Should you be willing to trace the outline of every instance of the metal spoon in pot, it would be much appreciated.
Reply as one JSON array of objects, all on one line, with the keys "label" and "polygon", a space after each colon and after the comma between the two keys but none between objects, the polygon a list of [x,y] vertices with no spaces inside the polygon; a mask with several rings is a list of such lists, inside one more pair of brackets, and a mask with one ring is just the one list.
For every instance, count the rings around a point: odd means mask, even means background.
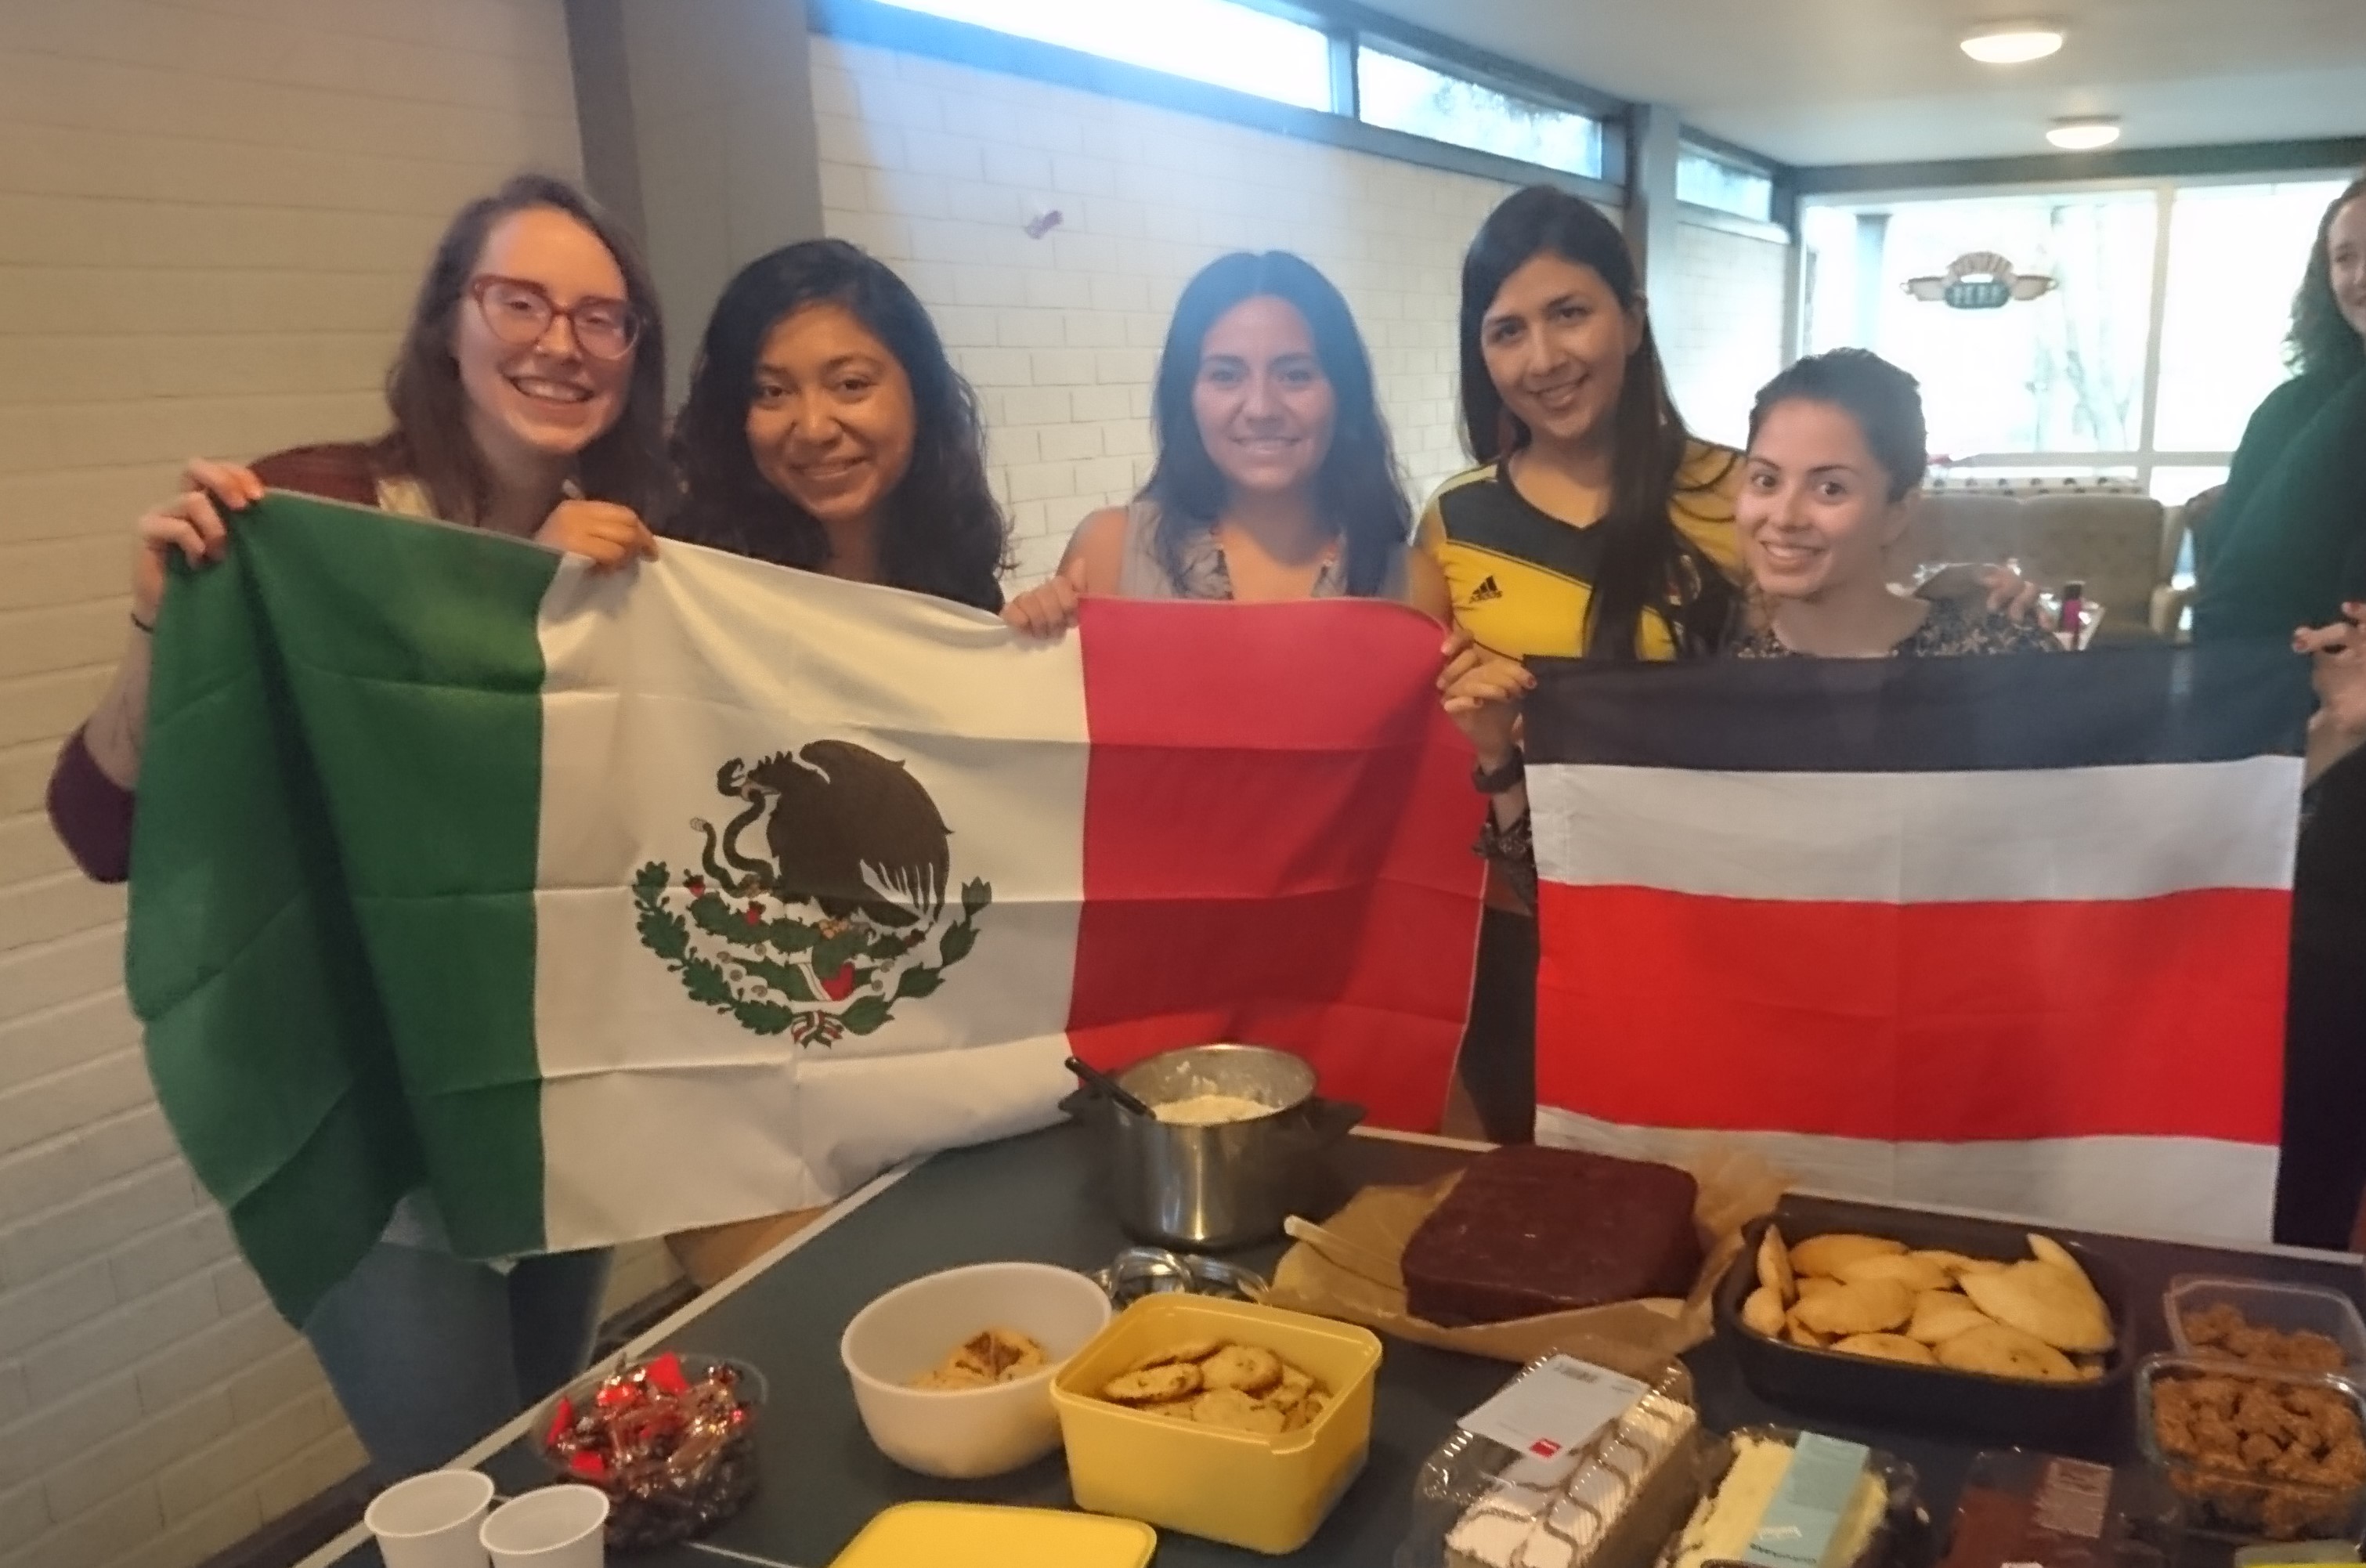
[{"label": "metal spoon in pot", "polygon": [[1088,1087],[1130,1112],[1144,1118],[1155,1120],[1155,1115],[1149,1106],[1123,1088],[1111,1077],[1072,1055],[1065,1059],[1065,1066]]}]

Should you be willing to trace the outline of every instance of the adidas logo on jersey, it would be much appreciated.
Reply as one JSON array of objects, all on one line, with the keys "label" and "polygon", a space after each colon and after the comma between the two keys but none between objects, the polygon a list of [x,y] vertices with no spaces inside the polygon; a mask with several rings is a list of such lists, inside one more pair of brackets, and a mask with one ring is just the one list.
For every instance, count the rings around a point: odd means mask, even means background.
[{"label": "adidas logo on jersey", "polygon": [[1488,575],[1471,592],[1469,601],[1471,604],[1499,600],[1504,596],[1503,592],[1493,575]]}]

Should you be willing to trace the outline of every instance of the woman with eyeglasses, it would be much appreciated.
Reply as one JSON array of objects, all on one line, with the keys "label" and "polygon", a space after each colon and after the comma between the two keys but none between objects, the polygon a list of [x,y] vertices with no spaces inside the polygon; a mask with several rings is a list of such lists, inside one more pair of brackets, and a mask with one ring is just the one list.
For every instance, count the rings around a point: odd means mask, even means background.
[{"label": "woman with eyeglasses", "polygon": [[[392,425],[377,440],[294,447],[242,467],[197,460],[188,466],[183,493],[141,518],[127,652],[101,705],[62,750],[47,798],[55,829],[89,876],[112,883],[127,878],[150,673],[149,644],[174,553],[200,568],[236,546],[228,520],[271,487],[504,533],[585,556],[603,571],[657,550],[642,517],[661,504],[671,487],[662,443],[663,345],[653,284],[631,248],[573,187],[528,175],[461,209],[435,249],[387,385]],[[382,1479],[434,1468],[583,1368],[591,1349],[609,1265],[605,1251],[551,1254],[497,1265],[455,1257],[427,1194],[406,1197],[377,1246],[301,1325]]]}]

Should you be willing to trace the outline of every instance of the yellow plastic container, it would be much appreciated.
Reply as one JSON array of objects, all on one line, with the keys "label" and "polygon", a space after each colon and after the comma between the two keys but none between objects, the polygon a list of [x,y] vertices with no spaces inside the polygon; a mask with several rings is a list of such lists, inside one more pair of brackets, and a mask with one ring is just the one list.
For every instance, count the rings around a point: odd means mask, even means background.
[{"label": "yellow plastic container", "polygon": [[[1158,1294],[1137,1301],[1073,1358],[1053,1383],[1075,1500],[1082,1509],[1132,1518],[1268,1554],[1289,1554],[1305,1544],[1364,1466],[1369,1446],[1375,1381],[1382,1352],[1379,1338],[1361,1327],[1231,1300]],[[1333,1395],[1326,1408],[1306,1428],[1272,1438],[1227,1431],[1135,1411],[1092,1396],[1095,1390],[1155,1351],[1204,1337],[1267,1348],[1314,1377]]]},{"label": "yellow plastic container", "polygon": [[972,1504],[921,1502],[897,1506],[879,1513],[833,1562],[830,1568],[942,1568],[957,1562],[964,1568],[1145,1568],[1156,1548],[1155,1531],[1139,1522],[1061,1511]]}]

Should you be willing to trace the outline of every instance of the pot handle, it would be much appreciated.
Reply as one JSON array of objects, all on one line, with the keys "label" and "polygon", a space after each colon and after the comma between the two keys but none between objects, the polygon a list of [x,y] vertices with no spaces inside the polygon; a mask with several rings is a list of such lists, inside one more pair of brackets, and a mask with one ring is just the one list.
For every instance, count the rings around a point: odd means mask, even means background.
[{"label": "pot handle", "polygon": [[1087,1120],[1087,1113],[1108,1103],[1103,1098],[1088,1089],[1078,1088],[1058,1102],[1056,1109],[1068,1118],[1080,1122]]},{"label": "pot handle", "polygon": [[1345,1137],[1364,1120],[1367,1113],[1364,1106],[1352,1102],[1317,1098],[1310,1102],[1307,1127],[1317,1147],[1327,1146]]}]

